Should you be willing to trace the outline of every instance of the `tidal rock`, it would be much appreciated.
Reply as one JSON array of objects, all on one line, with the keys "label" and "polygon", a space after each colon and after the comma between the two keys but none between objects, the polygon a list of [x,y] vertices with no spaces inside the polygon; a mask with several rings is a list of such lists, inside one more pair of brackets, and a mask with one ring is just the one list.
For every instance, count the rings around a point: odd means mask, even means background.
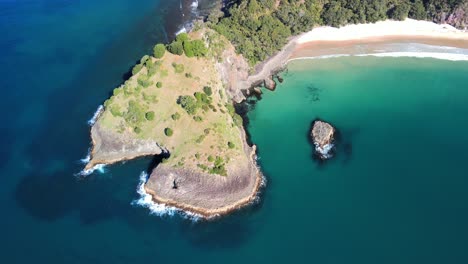
[{"label": "tidal rock", "polygon": [[325,160],[331,158],[333,155],[334,142],[335,128],[330,124],[323,121],[317,120],[313,122],[311,134],[312,140],[315,146],[315,153],[320,159]]},{"label": "tidal rock", "polygon": [[272,78],[273,77],[269,77],[264,80],[264,86],[268,89],[274,91],[276,87],[276,83],[275,82]]}]

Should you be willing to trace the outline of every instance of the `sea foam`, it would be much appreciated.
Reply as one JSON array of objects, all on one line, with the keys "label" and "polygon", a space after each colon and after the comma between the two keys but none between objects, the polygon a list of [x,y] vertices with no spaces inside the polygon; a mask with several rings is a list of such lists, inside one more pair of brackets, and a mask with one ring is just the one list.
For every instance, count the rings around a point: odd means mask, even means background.
[{"label": "sea foam", "polygon": [[88,124],[91,126],[95,124],[100,115],[103,111],[104,109],[103,105],[100,105],[96,111],[95,112],[93,116],[89,121],[88,119]]},{"label": "sea foam", "polygon": [[468,54],[453,53],[431,52],[383,52],[379,53],[359,54],[339,54],[327,55],[308,57],[302,57],[291,59],[287,62],[298,60],[319,59],[324,59],[344,57],[349,57],[353,56],[360,57],[372,56],[377,57],[402,57],[425,58],[431,58],[443,60],[456,61],[468,61]]},{"label": "sea foam", "polygon": [[152,198],[150,194],[146,193],[144,186],[148,179],[148,175],[146,172],[142,172],[139,179],[139,183],[137,187],[137,191],[139,198],[131,202],[132,205],[137,206],[143,207],[149,209],[151,215],[156,215],[161,217],[166,216],[172,217],[176,215],[179,215],[186,219],[193,221],[197,221],[201,219],[201,215],[181,210],[175,207],[170,206],[160,203],[155,203]]}]

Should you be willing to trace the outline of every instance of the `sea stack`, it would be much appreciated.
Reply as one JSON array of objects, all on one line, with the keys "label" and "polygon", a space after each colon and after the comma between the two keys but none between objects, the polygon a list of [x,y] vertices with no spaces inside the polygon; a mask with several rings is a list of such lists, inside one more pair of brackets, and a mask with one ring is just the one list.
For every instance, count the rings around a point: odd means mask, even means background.
[{"label": "sea stack", "polygon": [[331,158],[334,145],[334,141],[335,129],[332,125],[323,121],[315,120],[312,125],[311,137],[315,147],[315,154],[319,159],[324,160]]}]

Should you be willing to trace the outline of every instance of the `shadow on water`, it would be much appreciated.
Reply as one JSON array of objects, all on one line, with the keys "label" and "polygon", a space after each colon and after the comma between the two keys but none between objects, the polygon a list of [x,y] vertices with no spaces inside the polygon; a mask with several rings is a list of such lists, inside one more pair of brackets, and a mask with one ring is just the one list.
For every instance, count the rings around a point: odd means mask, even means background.
[{"label": "shadow on water", "polygon": [[262,206],[263,203],[261,201],[231,214],[211,221],[203,221],[190,224],[181,225],[181,234],[195,247],[209,250],[218,249],[230,249],[238,247],[242,245],[255,236],[255,233],[262,227],[256,226],[256,222],[252,221],[252,218]]}]

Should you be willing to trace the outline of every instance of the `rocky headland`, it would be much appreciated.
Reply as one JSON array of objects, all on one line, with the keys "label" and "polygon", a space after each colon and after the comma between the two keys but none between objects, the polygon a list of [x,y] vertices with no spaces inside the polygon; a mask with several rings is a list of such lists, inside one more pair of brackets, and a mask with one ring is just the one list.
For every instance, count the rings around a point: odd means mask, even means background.
[{"label": "rocky headland", "polygon": [[[122,85],[114,89],[113,96],[104,103],[104,109],[97,117],[91,129],[92,149],[89,162],[86,166],[85,171],[92,171],[95,166],[106,165],[145,156],[165,155],[163,161],[154,168],[144,186],[146,193],[151,195],[154,202],[178,208],[206,218],[210,218],[225,214],[248,204],[255,200],[263,178],[256,164],[255,146],[248,146],[241,116],[236,114],[231,101],[236,95],[225,80],[231,80],[222,73],[242,75],[237,69],[238,65],[243,65],[242,57],[237,60],[235,74],[232,70],[234,66],[221,56],[227,50],[232,52],[231,56],[235,57],[234,48],[220,35],[207,29],[202,29],[175,41],[191,41],[202,40],[207,49],[205,54],[196,58],[164,52],[162,56],[155,52],[155,56],[145,56],[133,70],[133,76]],[[214,46],[222,46],[222,49],[208,49]]]}]

